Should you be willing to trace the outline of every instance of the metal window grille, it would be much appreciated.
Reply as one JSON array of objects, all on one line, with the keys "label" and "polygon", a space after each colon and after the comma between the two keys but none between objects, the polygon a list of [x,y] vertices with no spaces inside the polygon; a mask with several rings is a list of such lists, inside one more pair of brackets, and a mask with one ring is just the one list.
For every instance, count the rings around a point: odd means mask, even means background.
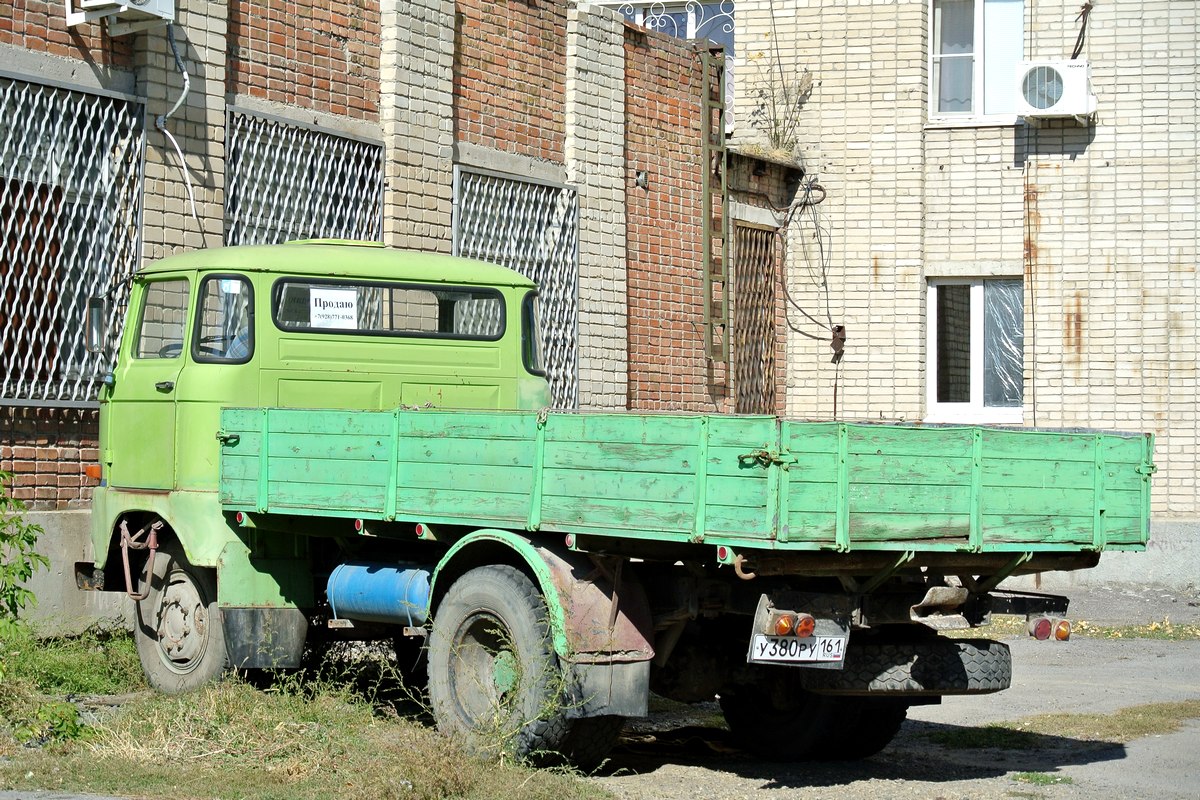
[{"label": "metal window grille", "polygon": [[[18,405],[83,406],[95,404],[99,378],[113,366],[129,284],[140,257],[140,212],[144,142],[143,106],[131,101],[0,77],[0,320],[1,373],[0,403]],[[85,348],[85,319],[88,297],[106,296],[107,338],[101,353],[91,355]]]},{"label": "metal window grille", "polygon": [[578,207],[578,194],[572,189],[455,168],[454,254],[504,265],[537,282],[541,306],[541,344],[555,408],[577,408],[578,404]]},{"label": "metal window grille", "polygon": [[278,243],[294,239],[331,238],[377,241],[382,239],[383,146],[307,128],[266,117],[231,111],[227,121],[227,180],[225,214],[225,243],[230,245]]},{"label": "metal window grille", "polygon": [[777,301],[775,273],[779,238],[775,230],[736,225],[735,229],[734,304],[733,354],[735,365],[735,409],[737,413],[775,414],[776,372],[776,333],[775,314]]}]

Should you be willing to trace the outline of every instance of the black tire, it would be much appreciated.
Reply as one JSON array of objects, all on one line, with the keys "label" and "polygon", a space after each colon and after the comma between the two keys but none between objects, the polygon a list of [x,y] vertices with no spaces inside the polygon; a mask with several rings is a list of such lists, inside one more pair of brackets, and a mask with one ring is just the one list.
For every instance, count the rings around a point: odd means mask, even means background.
[{"label": "black tire", "polygon": [[601,762],[620,732],[620,723],[609,717],[571,719],[567,717],[569,692],[565,675],[552,646],[544,599],[528,577],[509,565],[488,565],[467,572],[453,584],[439,604],[429,638],[428,658],[430,703],[440,731],[463,741],[471,751],[490,756],[505,754],[542,763],[566,760],[586,770]]},{"label": "black tire", "polygon": [[804,686],[812,691],[862,695],[867,693],[918,696],[977,694],[993,693],[1008,688],[1011,683],[1011,656],[1008,646],[999,642],[983,639],[956,640],[937,638],[926,641],[883,643],[850,643],[843,670],[805,670],[802,677]]},{"label": "black tire", "polygon": [[907,715],[907,703],[869,698],[824,696],[805,691],[795,668],[783,667],[766,667],[758,674],[756,683],[729,687],[721,692],[720,703],[735,742],[749,753],[772,761],[857,760],[879,753],[895,737]]},{"label": "black tire", "polygon": [[152,687],[167,694],[179,694],[193,691],[218,678],[228,667],[228,657],[220,611],[218,607],[215,570],[192,566],[181,548],[175,543],[162,547],[155,556],[153,575],[141,578],[139,592],[147,596],[136,604],[135,635],[137,648],[146,678]]},{"label": "black tire", "polygon": [[856,697],[825,698],[834,701],[833,707],[834,713],[826,728],[825,735],[812,751],[812,758],[823,760],[859,760],[872,756],[884,749],[899,732],[907,716],[908,704],[894,700]]}]

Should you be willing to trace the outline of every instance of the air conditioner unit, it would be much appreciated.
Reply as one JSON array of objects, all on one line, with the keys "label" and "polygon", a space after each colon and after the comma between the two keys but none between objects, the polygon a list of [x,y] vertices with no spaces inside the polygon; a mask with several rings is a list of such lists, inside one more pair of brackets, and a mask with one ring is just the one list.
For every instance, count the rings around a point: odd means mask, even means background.
[{"label": "air conditioner unit", "polygon": [[175,17],[175,0],[122,0],[118,2],[111,0],[65,0],[67,25],[72,26],[101,19],[105,19],[110,36],[119,36],[156,27],[173,21]]},{"label": "air conditioner unit", "polygon": [[1091,77],[1089,61],[1061,59],[1025,61],[1019,63],[1017,89],[1017,115],[1029,119],[1076,117],[1081,118],[1089,117],[1095,113],[1098,101],[1091,91]]}]

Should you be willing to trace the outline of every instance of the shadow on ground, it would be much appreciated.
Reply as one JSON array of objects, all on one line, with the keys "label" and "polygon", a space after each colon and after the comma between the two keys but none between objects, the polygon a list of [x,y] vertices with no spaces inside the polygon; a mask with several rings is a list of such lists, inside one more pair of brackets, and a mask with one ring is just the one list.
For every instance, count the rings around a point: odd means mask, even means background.
[{"label": "shadow on ground", "polygon": [[1015,771],[1053,774],[1063,767],[1124,759],[1126,752],[1124,744],[1030,733],[1020,736],[1020,748],[955,748],[938,744],[934,739],[954,738],[972,731],[972,727],[913,721],[908,721],[892,744],[872,758],[850,762],[799,762],[785,763],[764,761],[738,749],[728,730],[691,725],[662,730],[627,730],[601,773],[610,775],[651,773],[668,764],[699,766],[765,782],[762,788],[836,787],[868,780],[943,782],[996,778]]}]

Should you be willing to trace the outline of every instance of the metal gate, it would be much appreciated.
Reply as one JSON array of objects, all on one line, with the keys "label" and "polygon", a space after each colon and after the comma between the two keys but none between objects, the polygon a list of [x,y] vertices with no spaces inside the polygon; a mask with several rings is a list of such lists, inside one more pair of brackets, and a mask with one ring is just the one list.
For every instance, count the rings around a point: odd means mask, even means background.
[{"label": "metal gate", "polygon": [[737,413],[772,414],[776,412],[776,312],[777,298],[775,274],[779,247],[777,230],[735,225],[733,352],[735,375],[735,409]]},{"label": "metal gate", "polygon": [[382,239],[383,146],[248,113],[230,111],[227,120],[227,178],[225,212],[225,243],[230,245],[278,243],[294,239],[331,238],[377,241]]},{"label": "metal gate", "polygon": [[[14,405],[72,406],[95,405],[99,378],[113,366],[131,276],[140,258],[140,212],[144,142],[142,105],[129,99],[93,94],[0,77],[0,262],[0,379],[0,403]],[[101,354],[89,354],[84,347],[87,298],[99,295],[107,297],[108,336]]]},{"label": "metal gate", "polygon": [[536,282],[540,293],[542,349],[555,408],[576,408],[578,404],[578,195],[572,188],[518,180],[510,177],[455,168],[454,254],[507,266]]}]

